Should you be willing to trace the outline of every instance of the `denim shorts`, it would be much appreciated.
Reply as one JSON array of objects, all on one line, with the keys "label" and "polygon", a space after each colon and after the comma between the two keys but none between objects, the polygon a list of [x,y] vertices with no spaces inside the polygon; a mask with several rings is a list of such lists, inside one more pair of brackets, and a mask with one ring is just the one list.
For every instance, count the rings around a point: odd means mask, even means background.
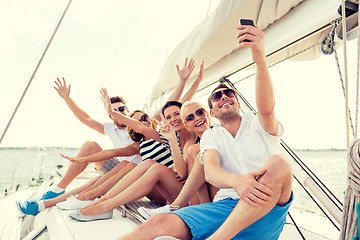
[{"label": "denim shorts", "polygon": [[[205,239],[210,236],[219,228],[234,208],[239,200],[240,199],[234,199],[228,198],[216,202],[197,205],[183,208],[172,212],[180,217],[189,227],[192,233],[193,239]],[[289,202],[281,206],[276,206],[268,213],[263,217],[252,224],[237,234],[233,239],[252,240],[257,240],[261,239],[274,240],[278,239],[285,223],[288,210],[293,199],[293,194],[292,192]]]}]

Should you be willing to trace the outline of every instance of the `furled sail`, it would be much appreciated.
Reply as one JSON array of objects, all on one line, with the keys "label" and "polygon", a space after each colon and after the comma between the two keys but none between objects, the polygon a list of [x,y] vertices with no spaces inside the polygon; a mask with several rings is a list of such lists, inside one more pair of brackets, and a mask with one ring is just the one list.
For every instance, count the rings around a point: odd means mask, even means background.
[{"label": "furled sail", "polygon": [[[265,32],[266,50],[268,57],[268,64],[278,61],[310,46],[321,42],[328,34],[332,28],[331,22],[340,17],[336,10],[339,6],[339,0],[265,0],[261,1],[245,0],[228,0],[220,2],[215,12],[197,26],[173,51],[168,58],[160,74],[159,79],[153,89],[150,101],[151,105],[162,96],[172,90],[178,82],[175,65],[183,62],[186,57],[192,58],[199,64],[203,59],[205,63],[204,79],[201,86],[205,86],[239,69],[252,64],[252,59],[247,49],[236,49],[237,42],[235,37],[237,33],[236,27],[240,18],[252,19]],[[315,58],[321,55],[320,46],[317,47],[298,57],[297,60],[306,60]],[[188,86],[196,79],[194,77],[188,80]],[[194,72],[199,71],[195,68]]]}]

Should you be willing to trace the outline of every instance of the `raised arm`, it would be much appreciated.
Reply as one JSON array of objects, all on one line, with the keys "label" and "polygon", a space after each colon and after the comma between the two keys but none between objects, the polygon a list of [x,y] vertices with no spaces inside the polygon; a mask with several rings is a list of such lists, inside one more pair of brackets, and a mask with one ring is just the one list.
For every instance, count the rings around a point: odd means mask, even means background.
[{"label": "raised arm", "polygon": [[[267,66],[266,62],[266,58],[264,44],[264,32],[260,30],[257,26],[240,25],[237,28],[239,31],[238,35],[239,45],[240,48],[245,47],[249,47],[251,50],[253,59],[256,64],[256,103],[258,111],[258,115],[260,123],[265,131],[271,134],[276,136],[278,133],[278,124],[276,119],[274,110],[275,104],[274,92],[271,80]],[[244,42],[244,40],[248,40],[251,42]]]},{"label": "raised arm", "polygon": [[156,130],[151,127],[148,127],[141,123],[141,122],[129,117],[117,112],[112,109],[110,101],[110,99],[105,88],[102,88],[100,92],[101,92],[101,98],[104,104],[104,106],[107,112],[113,119],[117,119],[118,120],[135,131],[136,132],[140,133],[147,137],[155,140],[161,143],[161,139],[159,134]]},{"label": "raised arm", "polygon": [[202,61],[202,64],[201,64],[198,76],[190,88],[180,101],[182,103],[184,103],[186,101],[190,101],[193,97],[197,90],[200,84],[200,83],[203,79],[204,61]]},{"label": "raised arm", "polygon": [[162,124],[158,121],[156,120],[158,125],[160,126],[162,136],[166,138],[169,142],[170,146],[171,154],[174,162],[175,170],[177,174],[180,178],[179,180],[183,180],[187,178],[187,166],[183,157],[181,153],[180,149],[174,129],[168,124]]},{"label": "raised arm", "polygon": [[115,157],[131,156],[137,154],[139,154],[139,143],[136,142],[126,147],[122,148],[111,149],[103,150],[94,154],[84,157],[70,157],[63,154],[59,154],[63,157],[73,162],[79,162],[77,163],[88,162],[94,162],[106,160]]},{"label": "raised arm", "polygon": [[63,98],[66,103],[70,109],[79,120],[86,125],[102,134],[104,134],[104,128],[102,124],[92,118],[83,110],[78,106],[70,96],[70,92],[71,84],[67,85],[65,80],[63,76],[62,80],[64,81],[62,81],[57,78],[57,81],[54,81],[57,86],[53,88],[57,91],[61,98]]},{"label": "raised arm", "polygon": [[[195,66],[194,64],[194,60],[192,59],[191,58],[188,65],[188,57],[187,59],[186,57],[184,66],[180,71],[180,67],[177,65],[176,65],[178,76],[179,74],[180,80],[174,91],[169,97],[167,101],[179,101],[180,98],[185,86],[186,82],[189,78]],[[161,121],[161,109],[158,109],[152,117],[158,120]]]}]

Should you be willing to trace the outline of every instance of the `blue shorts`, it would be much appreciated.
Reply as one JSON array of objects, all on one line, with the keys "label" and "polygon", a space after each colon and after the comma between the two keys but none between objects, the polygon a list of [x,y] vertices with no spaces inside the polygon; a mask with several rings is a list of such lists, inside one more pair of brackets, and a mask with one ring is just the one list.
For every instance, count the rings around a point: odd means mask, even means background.
[{"label": "blue shorts", "polygon": [[[232,211],[239,200],[240,199],[234,199],[229,198],[211,203],[207,203],[183,208],[172,212],[180,217],[189,227],[192,233],[193,239],[205,239],[213,234],[221,225]],[[246,228],[237,234],[233,239],[238,239],[255,240],[261,239],[274,240],[278,239],[285,223],[288,210],[293,199],[293,192],[287,204],[280,206],[276,206],[268,213],[263,217]]]}]

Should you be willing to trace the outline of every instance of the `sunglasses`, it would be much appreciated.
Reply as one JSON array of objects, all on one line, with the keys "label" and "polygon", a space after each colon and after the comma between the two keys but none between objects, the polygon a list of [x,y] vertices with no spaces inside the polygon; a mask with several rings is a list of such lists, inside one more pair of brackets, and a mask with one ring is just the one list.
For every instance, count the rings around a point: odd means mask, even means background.
[{"label": "sunglasses", "polygon": [[124,112],[126,108],[125,106],[121,106],[118,108],[113,110],[115,111]]},{"label": "sunglasses", "polygon": [[139,120],[141,122],[148,120],[147,119],[147,115],[145,114],[143,114]]},{"label": "sunglasses", "polygon": [[[205,110],[202,108],[200,108],[196,110],[195,113],[197,116],[204,116],[205,114]],[[192,113],[188,115],[185,119],[186,122],[189,122],[194,120],[195,119],[195,115]]]},{"label": "sunglasses", "polygon": [[219,91],[212,94],[211,99],[212,101],[216,102],[220,100],[223,94],[224,94],[228,97],[234,97],[235,95],[235,91],[231,89],[227,89],[225,90]]}]

